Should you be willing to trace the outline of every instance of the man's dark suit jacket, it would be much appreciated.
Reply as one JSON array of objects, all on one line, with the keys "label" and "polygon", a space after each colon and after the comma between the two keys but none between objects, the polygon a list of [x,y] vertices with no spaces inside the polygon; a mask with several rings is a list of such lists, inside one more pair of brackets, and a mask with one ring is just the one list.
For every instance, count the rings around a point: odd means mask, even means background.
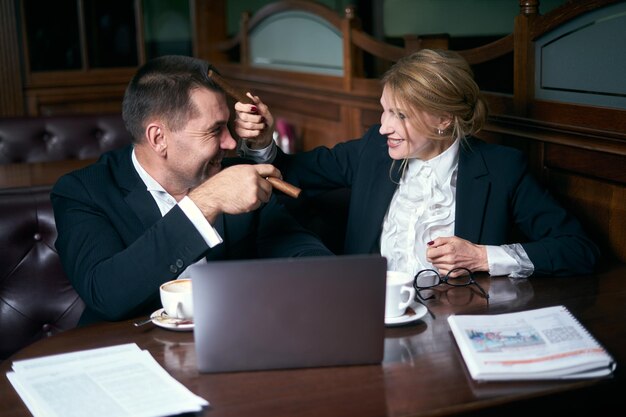
[{"label": "man's dark suit jacket", "polygon": [[64,176],[55,184],[51,195],[58,234],[56,245],[63,266],[70,280],[87,307],[80,321],[81,325],[93,321],[126,319],[150,313],[160,306],[158,288],[164,282],[174,279],[187,267],[205,256],[208,261],[260,257],[278,257],[332,255],[315,236],[300,227],[274,197],[259,210],[241,215],[222,215],[214,225],[224,242],[211,249],[180,208],[176,206],[162,217],[156,203],[134,168],[131,158],[132,145],[122,149],[104,154],[95,164]]},{"label": "man's dark suit jacket", "polygon": [[[494,245],[521,243],[534,265],[536,275],[566,275],[592,272],[599,253],[596,245],[587,238],[578,221],[566,212],[530,175],[527,162],[522,153],[512,148],[486,143],[474,138],[469,138],[460,148],[456,196],[455,235],[477,244]],[[301,186],[309,196],[326,190],[345,187],[350,188],[350,203],[344,249],[346,254],[379,253],[383,220],[400,178],[400,161],[393,162],[388,154],[387,139],[378,132],[380,125],[375,125],[362,138],[338,144],[331,149],[320,147],[308,152],[291,155],[279,153],[275,163],[281,170],[285,179]],[[526,236],[526,242],[511,241],[511,232],[515,225]]]}]

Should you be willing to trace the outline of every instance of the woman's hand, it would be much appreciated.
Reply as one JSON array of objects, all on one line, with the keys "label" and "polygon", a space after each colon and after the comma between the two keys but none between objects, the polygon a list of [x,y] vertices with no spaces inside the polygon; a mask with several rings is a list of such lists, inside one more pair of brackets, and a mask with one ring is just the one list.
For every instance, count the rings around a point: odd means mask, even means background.
[{"label": "woman's hand", "polygon": [[452,270],[456,268],[466,268],[473,272],[489,270],[486,247],[483,245],[478,245],[458,237],[440,237],[429,243],[426,252],[426,258],[439,272],[442,276],[447,274]]},{"label": "woman's hand", "polygon": [[275,121],[268,107],[260,100],[258,96],[254,96],[248,92],[246,95],[252,100],[253,104],[245,104],[238,101],[235,105],[236,116],[234,122],[234,126],[235,132],[241,139],[245,140],[247,146],[252,149],[263,149],[270,145],[273,139],[274,127]]}]

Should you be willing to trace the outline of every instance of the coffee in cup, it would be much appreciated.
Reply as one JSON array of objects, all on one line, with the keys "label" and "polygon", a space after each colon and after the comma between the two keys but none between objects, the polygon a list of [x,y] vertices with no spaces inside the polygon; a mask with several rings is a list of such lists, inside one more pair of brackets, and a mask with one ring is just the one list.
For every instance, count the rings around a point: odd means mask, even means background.
[{"label": "coffee in cup", "polygon": [[406,313],[406,309],[410,306],[414,299],[415,295],[415,290],[413,286],[413,276],[409,273],[397,271],[387,271],[387,273],[385,307],[385,317],[389,318],[402,316]]},{"label": "coffee in cup", "polygon": [[179,279],[166,282],[160,286],[160,300],[167,315],[174,318],[185,319],[193,319],[193,304],[191,279]]}]

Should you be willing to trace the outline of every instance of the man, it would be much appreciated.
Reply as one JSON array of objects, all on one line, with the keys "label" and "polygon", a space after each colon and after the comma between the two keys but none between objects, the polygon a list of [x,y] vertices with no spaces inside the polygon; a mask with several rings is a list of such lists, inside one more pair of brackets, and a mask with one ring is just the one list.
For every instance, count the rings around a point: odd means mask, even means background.
[{"label": "man", "polygon": [[[105,320],[121,320],[149,313],[159,307],[158,288],[160,284],[180,276],[188,266],[197,262],[239,258],[332,255],[315,236],[300,228],[271,194],[271,186],[265,177],[280,177],[280,172],[271,165],[235,165],[222,169],[222,160],[226,151],[235,149],[236,143],[226,126],[230,115],[224,94],[207,76],[209,66],[205,61],[183,56],[167,56],[152,60],[140,68],[129,84],[123,101],[123,118],[133,138],[133,145],[104,154],[95,164],[63,176],[55,185],[51,195],[58,232],[56,246],[65,270],[75,288],[87,306],[79,324]],[[239,125],[238,129],[245,135],[246,128]],[[254,122],[264,122],[261,115]]]}]

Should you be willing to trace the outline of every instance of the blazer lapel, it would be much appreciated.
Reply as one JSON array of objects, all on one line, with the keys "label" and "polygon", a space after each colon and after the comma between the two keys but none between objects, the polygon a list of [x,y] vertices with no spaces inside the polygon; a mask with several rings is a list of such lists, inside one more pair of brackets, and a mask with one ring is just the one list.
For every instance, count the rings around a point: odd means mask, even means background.
[{"label": "blazer lapel", "polygon": [[[389,174],[392,162],[391,158],[386,158],[381,162],[379,167],[372,167],[367,194],[357,199],[356,203],[359,205],[359,209],[361,221],[355,222],[356,232],[358,236],[358,242],[355,242],[357,252],[379,252],[383,221],[396,188],[400,177],[400,172],[399,163],[394,164],[394,169],[390,178]],[[362,227],[367,224],[373,227]],[[352,197],[356,196],[353,192]]]},{"label": "blazer lapel", "polygon": [[479,242],[484,225],[484,216],[489,195],[491,183],[488,176],[489,172],[476,142],[471,142],[470,146],[462,144],[460,150],[459,162],[457,179],[455,229],[455,235],[473,242]]},{"label": "blazer lapel", "polygon": [[159,208],[151,195],[147,190],[145,183],[141,180],[132,163],[131,154],[133,147],[129,146],[121,153],[120,157],[117,161],[117,166],[113,167],[114,176],[120,187],[127,191],[125,201],[138,218],[144,230],[151,226],[162,217]]},{"label": "blazer lapel", "polygon": [[146,229],[155,223],[162,217],[160,211],[153,198],[145,187],[142,181],[141,184],[144,186],[132,189],[126,197],[125,201],[136,215],[143,226],[144,229]]}]

